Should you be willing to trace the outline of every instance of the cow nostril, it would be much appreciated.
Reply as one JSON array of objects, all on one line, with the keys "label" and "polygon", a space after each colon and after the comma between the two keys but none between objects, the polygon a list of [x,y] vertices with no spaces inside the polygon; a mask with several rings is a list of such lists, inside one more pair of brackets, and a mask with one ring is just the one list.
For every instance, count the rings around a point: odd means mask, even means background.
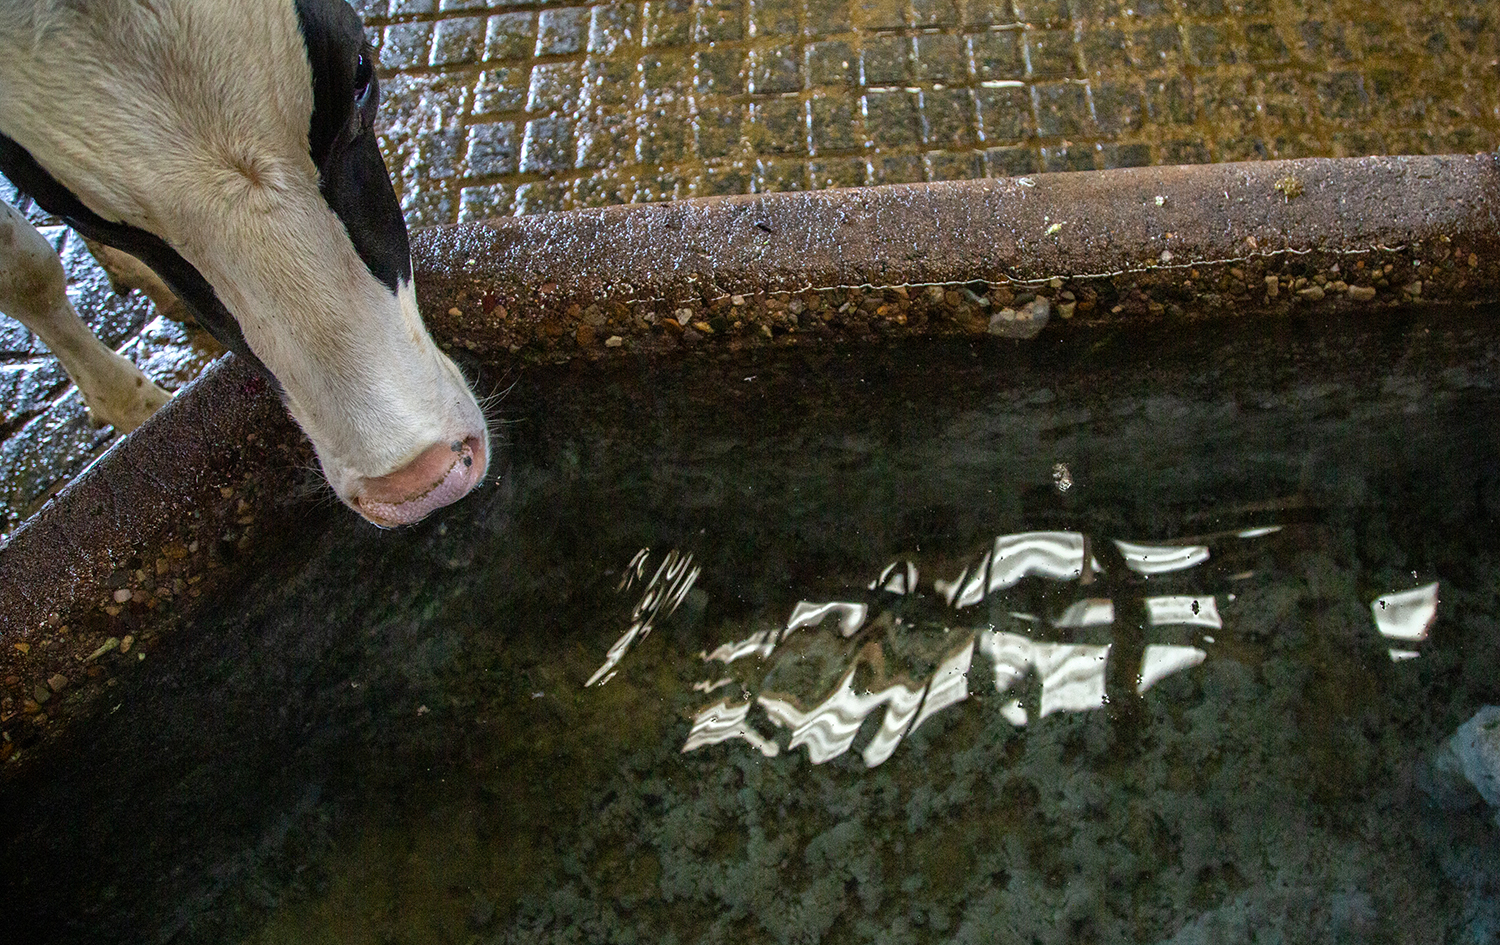
[{"label": "cow nostril", "polygon": [[[481,439],[472,438],[431,445],[404,467],[385,476],[366,479],[350,503],[365,517],[376,524],[384,526],[412,524],[438,508],[448,505],[467,494],[479,482],[486,464],[486,447]],[[481,462],[476,466],[476,456]]]}]

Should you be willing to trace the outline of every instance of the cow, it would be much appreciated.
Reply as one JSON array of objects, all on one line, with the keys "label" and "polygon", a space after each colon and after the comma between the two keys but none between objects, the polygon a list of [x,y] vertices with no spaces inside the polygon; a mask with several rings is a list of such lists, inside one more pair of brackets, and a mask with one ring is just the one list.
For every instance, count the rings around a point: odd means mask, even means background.
[{"label": "cow", "polygon": [[[435,345],[417,311],[407,231],[374,131],[379,94],[374,55],[357,14],[341,0],[0,0],[0,172],[33,201],[89,239],[140,258],[179,297],[194,318],[233,352],[267,373],[316,452],[324,477],[340,499],[376,526],[407,525],[462,497],[482,481],[491,454],[486,418],[461,370]],[[15,209],[0,203],[0,308],[31,328],[60,358],[95,415],[126,430],[142,421],[168,397],[131,364],[96,340],[67,304],[60,264],[44,238]]]}]

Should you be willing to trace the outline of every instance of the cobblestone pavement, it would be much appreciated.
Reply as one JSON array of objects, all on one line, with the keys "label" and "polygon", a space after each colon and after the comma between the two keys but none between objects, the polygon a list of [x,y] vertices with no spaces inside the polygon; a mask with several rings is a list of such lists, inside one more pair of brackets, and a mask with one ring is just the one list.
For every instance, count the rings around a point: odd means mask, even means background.
[{"label": "cobblestone pavement", "polygon": [[[474,0],[354,0],[378,49],[385,82],[384,142],[412,226],[616,203],[711,195],[1160,164],[1387,153],[1475,152],[1500,146],[1500,9],[1490,0],[1239,0],[648,0],[644,3],[478,2]],[[77,396],[28,332],[0,318],[0,533],[9,529],[57,483],[76,473],[110,438],[88,426]],[[148,372],[176,387],[200,366],[180,329],[151,318],[147,302],[113,296],[75,238],[52,229],[74,276],[75,303],[109,341],[149,356]]]}]

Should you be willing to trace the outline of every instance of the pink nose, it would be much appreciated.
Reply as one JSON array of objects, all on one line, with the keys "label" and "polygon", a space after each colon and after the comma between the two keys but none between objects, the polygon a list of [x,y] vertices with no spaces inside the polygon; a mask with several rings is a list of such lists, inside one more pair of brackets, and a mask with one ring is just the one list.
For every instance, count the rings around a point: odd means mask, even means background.
[{"label": "pink nose", "polygon": [[468,493],[482,479],[487,463],[486,446],[482,439],[471,437],[464,440],[434,444],[426,449],[407,465],[385,476],[365,480],[353,501],[358,511],[371,522],[383,526],[407,525],[419,521],[431,512],[454,502]]}]

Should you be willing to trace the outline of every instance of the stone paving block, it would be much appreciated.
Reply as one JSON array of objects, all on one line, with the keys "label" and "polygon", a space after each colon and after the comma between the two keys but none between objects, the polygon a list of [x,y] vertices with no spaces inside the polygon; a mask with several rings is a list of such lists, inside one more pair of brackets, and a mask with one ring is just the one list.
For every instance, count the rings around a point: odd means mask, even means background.
[{"label": "stone paving block", "polygon": [[486,33],[483,57],[487,62],[522,60],[529,58],[536,45],[536,15],[529,12],[511,12],[489,16],[486,21]]},{"label": "stone paving block", "polygon": [[479,62],[485,53],[487,25],[487,18],[480,16],[447,18],[439,21],[435,27],[429,64],[436,67],[466,65]]},{"label": "stone paving block", "polygon": [[604,56],[611,55],[622,48],[639,39],[637,5],[632,3],[599,4],[591,8],[590,28],[588,46],[588,52]]},{"label": "stone paving block", "polygon": [[385,27],[380,46],[380,65],[382,69],[393,70],[414,62],[426,62],[432,41],[433,27],[431,23],[417,22],[396,24]]},{"label": "stone paving block", "polygon": [[859,58],[853,47],[846,41],[836,40],[811,43],[805,47],[807,78],[811,86],[827,86],[831,85],[852,86],[859,83]]},{"label": "stone paving block", "polygon": [[747,116],[745,106],[728,105],[700,114],[696,119],[694,125],[697,152],[700,157],[707,159],[727,157],[739,148]]},{"label": "stone paving block", "polygon": [[625,182],[603,175],[597,175],[592,177],[585,177],[574,182],[570,198],[573,205],[577,207],[593,207],[626,203],[635,198],[636,194],[633,182]]},{"label": "stone paving block", "polygon": [[45,348],[36,336],[20,323],[7,315],[0,315],[0,363],[6,363],[14,359],[24,358],[45,353]]},{"label": "stone paving block", "polygon": [[1311,120],[1312,111],[1308,103],[1308,90],[1299,77],[1286,73],[1257,73],[1252,85],[1256,91],[1257,104],[1261,112],[1273,127],[1302,127]]},{"label": "stone paving block", "polygon": [[806,0],[804,34],[810,37],[823,37],[852,32],[854,28],[852,19],[853,7],[852,0]]},{"label": "stone paving block", "polygon": [[862,145],[863,137],[861,131],[856,125],[858,114],[858,102],[852,99],[836,98],[821,98],[810,101],[810,137],[813,154],[818,154],[830,151],[857,149]]},{"label": "stone paving block", "polygon": [[88,323],[100,340],[110,347],[118,349],[127,340],[136,335],[154,314],[153,305],[138,291],[125,296],[116,293],[105,274],[88,251],[83,241],[61,226],[43,228],[44,234],[55,232],[60,237],[55,241],[62,243],[61,258],[68,276],[67,295],[77,311],[88,314]]},{"label": "stone paving block", "polygon": [[871,140],[878,147],[892,148],[919,144],[921,140],[918,101],[918,94],[904,89],[872,90],[864,96],[864,109],[867,128],[871,129]]},{"label": "stone paving block", "polygon": [[1344,121],[1362,120],[1369,117],[1370,107],[1370,96],[1366,86],[1365,76],[1358,72],[1345,71],[1318,77],[1314,80],[1314,88],[1320,112],[1326,118]]},{"label": "stone paving block", "polygon": [[1082,84],[1066,82],[1037,83],[1033,86],[1037,133],[1044,138],[1070,138],[1087,134],[1092,124],[1088,113],[1086,88]]},{"label": "stone paving block", "polygon": [[647,94],[642,99],[642,104],[683,98],[690,87],[694,73],[693,61],[688,51],[677,49],[660,51],[653,50],[640,59],[638,69],[641,76],[641,85]]},{"label": "stone paving block", "polygon": [[782,154],[805,153],[808,147],[806,121],[803,104],[792,97],[759,101],[752,105],[752,125],[749,132],[755,148],[763,153]]},{"label": "stone paving block", "polygon": [[660,170],[655,173],[636,180],[634,191],[630,198],[631,202],[652,202],[684,199],[692,196],[692,184],[683,174],[670,170]]},{"label": "stone paving block", "polygon": [[367,20],[374,17],[384,16],[388,14],[390,4],[385,0],[350,0],[350,5],[361,18]]},{"label": "stone paving block", "polygon": [[471,177],[491,177],[514,173],[519,170],[519,157],[521,138],[521,130],[516,122],[508,121],[469,126],[466,159],[467,174]]},{"label": "stone paving block", "polygon": [[862,186],[866,184],[869,176],[867,163],[863,158],[843,157],[810,161],[808,166],[812,189],[821,189]]},{"label": "stone paving block", "polygon": [[865,40],[860,49],[862,81],[866,86],[904,86],[910,83],[911,38],[892,35],[881,35]]},{"label": "stone paving block", "polygon": [[1126,33],[1117,27],[1101,26],[1083,31],[1077,45],[1078,53],[1088,74],[1093,75],[1123,73],[1133,69],[1130,45]]},{"label": "stone paving block", "polygon": [[591,9],[585,6],[559,9],[544,9],[539,12],[536,44],[534,55],[538,57],[570,55],[581,52],[587,47]]},{"label": "stone paving block", "polygon": [[1062,145],[1040,148],[1041,168],[1044,172],[1062,172],[1092,170],[1096,168],[1094,148],[1086,145]]},{"label": "stone paving block", "polygon": [[[1213,150],[1213,159],[1220,162],[1235,161],[1265,160],[1269,153],[1265,144],[1260,138],[1253,136],[1230,136],[1216,140]],[[1358,156],[1346,152],[1344,156]],[[1150,163],[1148,156],[1146,164]]]},{"label": "stone paving block", "polygon": [[992,145],[1023,141],[1032,134],[1034,126],[1034,113],[1030,90],[1023,86],[1018,85],[1004,88],[980,88],[975,92],[981,129],[985,142]]},{"label": "stone paving block", "polygon": [[464,134],[462,128],[450,127],[436,130],[418,138],[414,159],[422,174],[422,180],[429,182],[439,182],[454,178],[458,173],[458,163],[462,154]]},{"label": "stone paving block", "polygon": [[966,4],[962,12],[964,25],[970,27],[986,27],[1016,24],[1022,22],[1022,17],[1007,0],[989,0],[989,2],[971,2]]},{"label": "stone paving block", "polygon": [[627,116],[640,99],[640,71],[636,60],[600,59],[591,56],[584,61],[584,77],[580,105],[585,109],[605,110]]},{"label": "stone paving block", "polygon": [[457,209],[456,202],[449,191],[435,187],[411,187],[399,196],[404,217],[410,225],[432,225],[454,219]]},{"label": "stone paving block", "polygon": [[520,170],[524,173],[549,173],[568,169],[573,166],[575,153],[574,124],[570,118],[562,117],[537,118],[526,123],[521,151]]},{"label": "stone paving block", "polygon": [[1235,64],[1238,60],[1232,37],[1223,25],[1215,23],[1208,24],[1192,24],[1186,27],[1189,52],[1188,59],[1192,64],[1201,68],[1210,68]]},{"label": "stone paving block", "polygon": [[1146,86],[1147,99],[1150,118],[1155,124],[1164,126],[1193,124],[1196,116],[1193,99],[1191,82],[1185,78],[1175,77]]},{"label": "stone paving block", "polygon": [[81,398],[75,388],[0,444],[0,532],[7,533],[58,484],[79,473],[113,437],[111,428],[97,429],[92,426]]},{"label": "stone paving block", "polygon": [[1040,170],[1039,157],[1037,152],[1029,148],[1012,146],[987,149],[984,153],[988,175],[994,177],[1010,177],[1036,173]]},{"label": "stone paving block", "polygon": [[[918,28],[937,28],[952,27],[960,24],[959,4],[954,0],[912,0],[911,8],[911,25]],[[979,6],[979,0],[974,0],[975,4]]]},{"label": "stone paving block", "polygon": [[480,73],[473,87],[472,110],[474,115],[516,111],[524,109],[529,89],[525,68],[518,66],[499,66]]},{"label": "stone paving block", "polygon": [[983,155],[976,152],[930,152],[924,156],[924,171],[926,179],[930,181],[941,181],[975,179],[985,176],[985,167]]},{"label": "stone paving block", "polygon": [[859,28],[869,30],[888,30],[899,29],[907,25],[905,11],[905,0],[853,0],[853,22]]},{"label": "stone paving block", "polygon": [[[1068,0],[1014,0],[1013,6],[1019,19],[1033,26],[1058,25],[1068,22],[1071,16]],[[1132,6],[1138,14],[1145,15],[1149,7],[1149,0]]]},{"label": "stone paving block", "polygon": [[742,94],[747,91],[746,76],[746,53],[739,48],[727,47],[703,50],[695,54],[696,66],[695,88],[704,94],[729,96]]},{"label": "stone paving block", "polygon": [[1152,158],[1150,146],[1142,143],[1132,144],[1111,144],[1100,146],[1100,167],[1104,169],[1151,166]]},{"label": "stone paving block", "polygon": [[871,160],[870,165],[872,183],[881,184],[920,182],[925,179],[925,170],[921,156],[914,154],[880,154]]},{"label": "stone paving block", "polygon": [[694,5],[694,25],[693,40],[698,43],[735,42],[745,38],[746,0],[698,0]]},{"label": "stone paving block", "polygon": [[750,36],[758,38],[782,38],[795,36],[798,32],[798,24],[797,20],[800,6],[799,0],[749,0],[750,23]]},{"label": "stone paving block", "polygon": [[677,164],[690,158],[693,146],[692,118],[687,101],[670,101],[644,112],[638,139],[638,160],[644,165],[654,167]]},{"label": "stone paving block", "polygon": [[1291,57],[1291,51],[1273,23],[1257,23],[1246,26],[1247,54],[1250,62],[1257,65],[1278,65],[1288,63]]},{"label": "stone paving block", "polygon": [[67,387],[69,380],[58,361],[48,354],[30,360],[20,361],[6,360],[0,363],[0,428],[7,436],[19,428],[21,424],[44,411],[55,397]]},{"label": "stone paving block", "polygon": [[1007,80],[1019,80],[1027,76],[1023,35],[1020,31],[1006,30],[971,35],[968,39],[978,79],[982,81]]},{"label": "stone paving block", "polygon": [[780,45],[772,47],[751,50],[749,62],[750,90],[752,94],[770,94],[794,92],[802,88],[801,62],[802,54],[801,47],[794,45]]},{"label": "stone paving block", "polygon": [[1133,31],[1128,34],[1132,45],[1133,57],[1139,67],[1145,70],[1169,70],[1175,72],[1181,72],[1184,59],[1179,28],[1173,24],[1161,24],[1147,29]]},{"label": "stone paving block", "polygon": [[1042,79],[1081,77],[1081,73],[1071,31],[1054,29],[1026,30],[1025,37],[1030,76]]},{"label": "stone paving block", "polygon": [[135,362],[148,377],[164,389],[175,392],[195,378],[218,356],[219,350],[216,344],[200,329],[188,327],[160,316],[153,316],[136,337],[120,349],[121,353]]},{"label": "stone paving block", "polygon": [[575,132],[576,163],[579,168],[597,168],[626,165],[634,161],[638,134],[637,123],[634,116],[607,111],[597,111],[588,114],[578,122]]},{"label": "stone paving block", "polygon": [[1207,146],[1203,141],[1192,139],[1165,142],[1161,147],[1162,163],[1167,164],[1205,164],[1211,161]]},{"label": "stone paving block", "polygon": [[688,15],[691,8],[690,0],[648,0],[643,5],[643,15],[642,44],[649,47],[686,45],[690,40],[692,32],[692,21]]},{"label": "stone paving block", "polygon": [[966,81],[969,76],[969,64],[964,42],[961,36],[940,33],[915,36],[913,55],[916,80],[921,83],[950,83]]},{"label": "stone paving block", "polygon": [[752,192],[753,186],[753,177],[743,168],[738,166],[709,167],[705,171],[700,189],[699,196],[718,196],[740,194]]},{"label": "stone paving block", "polygon": [[1254,120],[1255,109],[1249,76],[1209,76],[1194,82],[1195,113],[1214,123],[1220,137],[1230,134],[1240,134],[1246,131]]},{"label": "stone paving block", "polygon": [[560,112],[573,114],[580,105],[583,65],[580,61],[539,64],[532,69],[525,109],[531,112]]},{"label": "stone paving block", "polygon": [[756,192],[780,192],[805,190],[809,187],[807,162],[791,160],[761,159],[756,162],[753,186]]},{"label": "stone paving block", "polygon": [[518,214],[528,214],[559,211],[569,208],[570,203],[570,188],[568,184],[557,181],[533,181],[518,186],[515,195],[515,209]]},{"label": "stone paving block", "polygon": [[929,149],[963,149],[977,144],[975,104],[972,91],[964,88],[929,89],[920,93],[920,103],[923,144]]},{"label": "stone paving block", "polygon": [[511,215],[514,209],[514,190],[507,184],[491,184],[490,185],[465,187],[461,190],[459,216],[459,222],[470,222]]},{"label": "stone paving block", "polygon": [[1142,87],[1134,82],[1103,81],[1092,85],[1091,92],[1094,105],[1094,114],[1101,133],[1110,136],[1139,131],[1144,125],[1146,113],[1145,99]]}]

